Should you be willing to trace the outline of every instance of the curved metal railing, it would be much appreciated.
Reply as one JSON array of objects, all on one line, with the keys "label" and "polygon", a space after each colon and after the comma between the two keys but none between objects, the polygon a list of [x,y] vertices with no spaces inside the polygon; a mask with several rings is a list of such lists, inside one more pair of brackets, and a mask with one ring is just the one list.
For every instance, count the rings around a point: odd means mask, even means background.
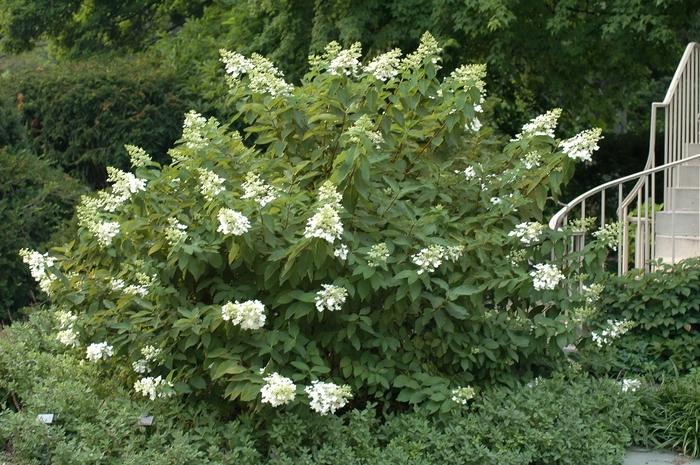
[{"label": "curved metal railing", "polygon": [[[602,185],[588,191],[570,202],[552,217],[548,226],[553,229],[559,229],[574,217],[581,219],[596,217],[596,222],[601,228],[617,220],[621,224],[617,252],[617,267],[619,275],[628,272],[631,258],[635,268],[651,269],[651,261],[657,257],[655,234],[658,203],[663,204],[664,212],[671,215],[671,252],[665,251],[664,258],[670,258],[673,263],[676,259],[676,215],[675,200],[680,171],[695,170],[686,163],[699,157],[689,157],[689,147],[700,142],[699,118],[700,114],[700,44],[693,42],[688,44],[674,75],[663,101],[652,103],[648,157],[643,171]],[[657,121],[659,109],[663,109],[664,155],[664,164],[656,168]],[[585,244],[585,232],[572,239],[571,251],[579,251]],[[606,204],[617,203],[617,207],[606,219]],[[637,181],[629,190],[625,192],[625,184]],[[617,189],[610,195],[605,195],[609,188]],[[698,213],[698,233],[700,237],[700,213]],[[698,169],[698,187],[700,187],[700,163]],[[700,197],[696,208],[700,210]]]}]

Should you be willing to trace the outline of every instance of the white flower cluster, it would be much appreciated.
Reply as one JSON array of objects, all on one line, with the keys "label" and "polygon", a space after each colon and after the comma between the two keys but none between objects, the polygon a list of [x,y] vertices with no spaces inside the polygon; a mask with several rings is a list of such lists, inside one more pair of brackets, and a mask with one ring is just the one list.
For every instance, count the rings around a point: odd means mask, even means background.
[{"label": "white flower cluster", "polygon": [[145,166],[152,161],[149,155],[145,151],[145,150],[137,146],[127,144],[124,146],[129,156],[132,167],[136,168]]},{"label": "white flower cluster", "polygon": [[337,311],[341,309],[347,298],[348,293],[346,288],[329,284],[322,284],[323,289],[317,292],[315,298],[315,304],[318,311],[323,312],[324,310],[331,311]]},{"label": "white flower cluster", "polygon": [[334,250],[334,256],[338,258],[343,261],[347,259],[348,252],[348,248],[346,244],[341,244],[339,247]]},{"label": "white flower cluster", "polygon": [[107,167],[108,181],[113,183],[112,190],[112,194],[110,200],[116,206],[125,202],[133,195],[141,191],[145,191],[146,187],[146,181],[137,177],[132,173],[125,172],[113,167]]},{"label": "white flower cluster", "polygon": [[374,131],[374,123],[368,115],[362,115],[355,121],[351,127],[347,130],[348,140],[353,143],[361,143],[363,136],[368,138],[371,143],[378,149],[384,141],[382,134],[378,131]]},{"label": "white flower cluster", "polygon": [[404,58],[401,63],[402,69],[415,69],[423,66],[423,64],[427,59],[435,65],[440,59],[440,54],[442,50],[437,41],[429,32],[425,32],[422,36],[417,50]]},{"label": "white flower cluster", "polygon": [[180,243],[185,241],[187,237],[187,226],[181,223],[174,217],[170,217],[168,220],[168,226],[165,231],[165,237],[168,243],[172,246]]},{"label": "white flower cluster", "polygon": [[468,401],[474,398],[476,393],[474,388],[470,386],[464,387],[459,387],[452,390],[452,394],[451,401],[464,405],[468,404]]},{"label": "white flower cluster", "polygon": [[25,264],[29,267],[30,273],[34,280],[38,283],[41,290],[49,296],[51,292],[51,285],[57,278],[50,273],[48,269],[54,266],[56,260],[47,253],[42,254],[36,251],[24,248],[19,251],[19,254]]},{"label": "white flower cluster", "polygon": [[136,284],[132,284],[128,285],[123,279],[117,278],[112,278],[110,281],[110,287],[115,292],[122,292],[125,294],[142,297],[146,296],[155,282],[155,276],[150,276],[141,272],[135,274]]},{"label": "white flower cluster", "polygon": [[592,129],[583,131],[571,138],[561,142],[561,150],[570,158],[576,160],[591,161],[593,152],[599,149],[598,142],[602,137],[602,130],[599,128]]},{"label": "white flower cluster", "polygon": [[348,400],[352,398],[352,392],[350,386],[346,385],[340,386],[330,382],[321,382],[315,379],[311,386],[306,386],[305,391],[310,399],[310,408],[323,416],[329,413],[334,414],[339,409],[343,407],[347,404]]},{"label": "white flower cluster", "polygon": [[132,363],[132,367],[135,373],[143,374],[150,371],[150,363],[156,361],[160,355],[161,350],[151,345],[146,345],[141,349],[141,353],[143,358],[136,361]]},{"label": "white flower cluster", "polygon": [[192,149],[198,149],[206,147],[209,141],[207,139],[205,135],[205,129],[207,125],[207,121],[205,117],[199,113],[193,110],[191,110],[185,114],[183,125],[182,138],[187,148]]},{"label": "white flower cluster", "polygon": [[545,225],[537,222],[526,222],[516,225],[513,231],[509,232],[508,237],[515,237],[519,239],[521,243],[529,246],[538,243],[541,239],[541,237],[545,230]]},{"label": "white flower cluster", "polygon": [[363,68],[365,72],[374,76],[378,80],[383,81],[387,81],[394,78],[399,74],[400,58],[402,53],[400,49],[396,48],[378,56]]},{"label": "white flower cluster", "polygon": [[99,343],[93,343],[88,346],[86,350],[86,359],[93,362],[96,362],[100,360],[105,360],[113,355],[113,347],[105,342]]},{"label": "white flower cluster", "polygon": [[601,294],[605,287],[602,283],[594,283],[589,286],[583,285],[581,287],[581,292],[584,297],[587,304],[594,304],[599,298]]},{"label": "white flower cluster", "polygon": [[[337,54],[333,57],[328,65],[328,70],[331,75],[341,75],[352,76],[357,74],[360,64],[359,58],[362,56],[361,43],[357,42],[352,44],[349,49],[342,49],[338,50]],[[326,51],[330,50],[327,46]]]},{"label": "white flower cluster", "polygon": [[621,391],[624,392],[634,392],[641,387],[641,381],[638,379],[628,379],[626,378],[620,381]]},{"label": "white flower cluster", "polygon": [[134,383],[134,390],[143,396],[148,398],[153,401],[157,398],[164,398],[172,396],[174,393],[173,389],[173,384],[159,376],[155,377],[145,377],[139,380]]},{"label": "white flower cluster", "polygon": [[105,247],[110,245],[112,241],[120,232],[120,226],[118,222],[102,220],[101,215],[101,210],[105,209],[112,212],[115,207],[112,196],[100,191],[100,197],[93,197],[83,196],[80,204],[77,208],[77,215],[80,226],[85,227],[89,232],[95,236],[101,246]]},{"label": "white flower cluster", "polygon": [[529,273],[533,280],[533,285],[536,290],[553,290],[558,285],[561,280],[565,279],[564,275],[562,274],[557,266],[553,264],[543,264],[542,263],[533,265],[535,269]]},{"label": "white flower cluster", "polygon": [[242,186],[244,192],[241,198],[247,200],[254,200],[260,207],[264,207],[269,203],[275,200],[278,196],[277,191],[274,187],[262,181],[256,173],[250,172],[246,174],[246,178]]},{"label": "white flower cluster", "polygon": [[319,189],[318,200],[318,207],[315,214],[308,220],[304,233],[305,238],[321,238],[332,244],[336,240],[341,238],[343,231],[343,226],[339,214],[341,206],[341,196],[336,190],[334,185],[330,181],[326,181]]},{"label": "white flower cluster", "polygon": [[250,222],[246,216],[235,210],[227,208],[223,208],[219,210],[218,216],[219,224],[217,231],[225,235],[234,235],[239,236],[247,232],[251,226]]},{"label": "white flower cluster", "polygon": [[376,267],[381,266],[385,264],[390,254],[390,252],[386,243],[382,242],[383,243],[374,244],[370,249],[367,256],[368,260],[368,266],[372,267]]},{"label": "white flower cluster", "polygon": [[57,338],[61,344],[71,347],[77,347],[79,344],[78,339],[78,335],[74,327],[77,317],[69,311],[60,311],[55,314],[59,325],[59,330],[57,334]]},{"label": "white flower cluster", "polygon": [[523,164],[526,169],[531,169],[540,166],[541,162],[541,157],[540,153],[535,151],[531,151],[524,155]]},{"label": "white flower cluster", "polygon": [[262,328],[266,320],[265,308],[263,303],[258,300],[249,300],[241,303],[237,301],[234,303],[229,302],[223,305],[221,311],[223,320],[229,321],[245,330],[254,330]]},{"label": "white flower cluster", "polygon": [[473,166],[468,166],[462,171],[456,170],[455,173],[456,174],[462,173],[464,176],[466,180],[470,180],[476,177],[476,172]]},{"label": "white flower cluster", "polygon": [[223,187],[224,179],[208,169],[202,168],[198,169],[199,175],[198,177],[200,185],[200,191],[207,201],[212,201],[218,195],[226,189]]},{"label": "white flower cluster", "polygon": [[419,267],[417,274],[422,274],[426,272],[430,273],[435,271],[442,263],[446,259],[453,262],[459,260],[464,250],[464,246],[460,245],[447,247],[439,245],[433,245],[422,249],[411,257],[413,263]]},{"label": "white flower cluster", "polygon": [[268,94],[274,97],[290,95],[293,90],[293,85],[285,82],[283,73],[275,67],[273,63],[264,57],[258,54],[253,53],[249,59],[238,53],[220,49],[221,60],[224,64],[228,79],[231,86],[237,85],[239,80],[243,75],[247,74],[249,78],[249,85],[251,92],[263,94]]},{"label": "white flower cluster", "polygon": [[592,340],[600,347],[609,344],[614,340],[627,332],[634,326],[633,322],[626,320],[607,320],[607,329],[605,329],[601,332],[592,332],[591,335]]},{"label": "white flower cluster", "polygon": [[486,65],[482,64],[470,64],[468,65],[462,65],[450,74],[450,79],[456,86],[469,89],[476,87],[482,95],[485,90]]},{"label": "white flower cluster", "polygon": [[291,379],[285,377],[275,372],[264,378],[265,384],[261,390],[262,398],[262,402],[270,404],[272,407],[276,407],[287,404],[295,399],[296,391],[296,387]]},{"label": "white flower cluster", "polygon": [[542,115],[540,115],[524,125],[521,133],[517,134],[515,138],[511,141],[517,141],[529,137],[542,135],[554,138],[554,131],[556,128],[558,120],[561,115],[562,111],[559,107],[549,111]]},{"label": "white flower cluster", "polygon": [[593,233],[593,236],[604,246],[614,251],[618,250],[617,249],[618,243],[620,239],[621,228],[621,224],[617,222],[607,224]]},{"label": "white flower cluster", "polygon": [[528,250],[524,249],[519,249],[511,252],[506,256],[506,258],[512,266],[517,266],[526,261],[529,255]]}]

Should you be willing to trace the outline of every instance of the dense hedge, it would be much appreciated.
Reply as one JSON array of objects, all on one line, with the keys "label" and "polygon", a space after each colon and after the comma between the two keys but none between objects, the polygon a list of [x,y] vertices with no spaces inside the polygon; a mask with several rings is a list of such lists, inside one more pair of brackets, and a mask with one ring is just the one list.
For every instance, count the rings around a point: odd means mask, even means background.
[{"label": "dense hedge", "polygon": [[602,326],[606,320],[628,320],[634,323],[634,327],[611,344],[600,348],[593,344],[584,349],[584,358],[595,373],[616,373],[621,371],[658,377],[669,374],[686,373],[696,365],[700,354],[700,259],[689,259],[675,266],[663,265],[656,271],[645,275],[635,271],[621,277],[611,277],[602,295],[600,308],[605,310],[597,319]]},{"label": "dense hedge", "polygon": [[26,132],[22,124],[20,114],[17,109],[13,100],[10,96],[0,94],[0,147],[16,145],[26,142]]},{"label": "dense hedge", "polygon": [[14,98],[22,114],[23,123],[30,130],[32,144],[38,153],[55,161],[69,173],[86,180],[93,186],[103,186],[106,178],[105,165],[127,167],[127,158],[123,146],[126,142],[141,145],[158,160],[166,159],[166,151],[178,137],[183,114],[190,105],[182,94],[177,76],[144,57],[114,59],[98,58],[77,62],[69,62],[45,68],[19,71],[4,80],[2,85]]},{"label": "dense hedge", "polygon": [[[96,366],[59,351],[53,320],[46,312],[36,312],[27,323],[12,325],[0,339],[0,394],[6,401],[6,410],[0,412],[0,445],[10,463],[93,464],[213,464],[280,465],[292,464],[375,465],[530,465],[618,465],[636,427],[637,393],[623,393],[617,383],[569,374],[511,389],[501,388],[488,391],[466,406],[456,406],[448,415],[427,417],[419,413],[379,415],[370,403],[339,417],[281,411],[265,419],[257,413],[231,420],[225,406],[221,411],[213,411],[210,405],[175,398],[153,402],[131,399],[112,378],[100,376]],[[147,412],[155,415],[155,426],[147,430],[136,427],[136,418]],[[57,420],[51,427],[36,422],[37,413],[54,412]]]},{"label": "dense hedge", "polygon": [[5,321],[12,318],[15,311],[33,300],[35,285],[30,276],[26,266],[18,255],[19,249],[25,247],[37,247],[45,242],[60,229],[72,215],[75,204],[86,190],[80,183],[31,154],[24,152],[15,153],[9,150],[0,150],[0,242],[0,319]]}]

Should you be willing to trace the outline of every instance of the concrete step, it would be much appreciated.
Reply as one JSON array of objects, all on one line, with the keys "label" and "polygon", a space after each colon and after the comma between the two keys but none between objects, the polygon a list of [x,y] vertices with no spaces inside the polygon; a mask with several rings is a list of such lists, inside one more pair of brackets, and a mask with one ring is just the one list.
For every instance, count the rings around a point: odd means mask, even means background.
[{"label": "concrete step", "polygon": [[672,236],[662,235],[656,235],[655,252],[657,258],[668,258],[663,261],[669,261],[674,256],[676,261],[687,258],[700,256],[700,237],[694,236],[675,236],[675,254],[673,249],[674,239]]},{"label": "concrete step", "polygon": [[672,212],[668,211],[664,211],[656,214],[656,219],[655,232],[657,235],[676,236],[686,236],[695,237],[700,236],[700,213],[687,211],[675,211],[675,225]]},{"label": "concrete step", "polygon": [[676,186],[681,187],[700,187],[700,162],[697,164],[693,164],[693,162],[689,162],[676,169],[674,174],[677,178]]},{"label": "concrete step", "polygon": [[676,187],[672,188],[669,195],[672,196],[665,203],[670,206],[676,211],[696,212],[700,211],[700,189],[697,185],[694,187]]}]

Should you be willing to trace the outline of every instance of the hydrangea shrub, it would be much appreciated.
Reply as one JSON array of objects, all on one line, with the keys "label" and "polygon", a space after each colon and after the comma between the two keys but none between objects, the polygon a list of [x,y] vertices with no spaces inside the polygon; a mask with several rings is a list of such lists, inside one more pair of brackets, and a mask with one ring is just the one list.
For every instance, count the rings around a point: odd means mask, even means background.
[{"label": "hydrangea shrub", "polygon": [[292,86],[266,58],[221,51],[238,131],[193,112],[186,114],[181,141],[171,150],[172,164],[160,166],[138,147],[129,146],[134,173],[110,170],[111,189],[83,199],[78,214],[81,226],[77,239],[45,256],[33,255],[32,268],[61,315],[60,336],[70,350],[86,352],[87,359],[111,367],[141,394],[152,399],[193,392],[259,406],[307,405],[321,414],[334,413],[349,402],[373,401],[418,404],[445,410],[467,402],[476,386],[533,374],[552,363],[572,339],[579,275],[572,261],[551,262],[551,251],[565,243],[565,232],[550,232],[540,223],[546,203],[571,176],[576,160],[588,159],[595,143],[590,132],[561,142],[554,133],[560,109],[535,118],[501,149],[480,123],[485,95],[485,66],[468,64],[439,79],[440,45],[427,33],[416,51],[405,56],[395,49],[363,65],[359,43],[345,50],[333,42],[322,55],[310,57],[310,70],[299,87]]}]

